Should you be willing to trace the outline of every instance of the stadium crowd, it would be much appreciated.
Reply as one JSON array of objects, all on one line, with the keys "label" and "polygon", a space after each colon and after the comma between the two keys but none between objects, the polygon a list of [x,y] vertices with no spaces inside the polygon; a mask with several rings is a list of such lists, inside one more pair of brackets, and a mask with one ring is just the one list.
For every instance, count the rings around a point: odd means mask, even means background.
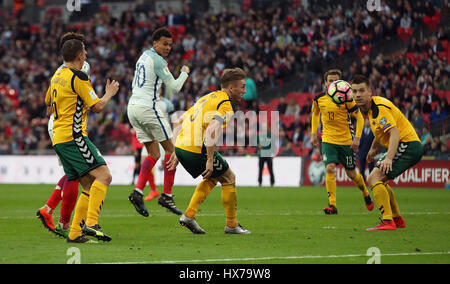
[{"label": "stadium crowd", "polygon": [[[161,15],[144,9],[129,9],[115,19],[105,6],[91,19],[86,22],[75,24],[64,23],[59,9],[49,9],[39,24],[30,23],[23,17],[12,17],[0,28],[0,154],[21,154],[45,152],[52,148],[48,135],[44,98],[51,77],[62,61],[58,48],[58,40],[66,31],[75,30],[85,35],[88,60],[91,66],[91,81],[98,94],[102,94],[106,78],[113,78],[121,83],[120,91],[103,114],[89,114],[88,129],[91,140],[106,154],[131,154],[131,133],[126,114],[127,102],[131,94],[131,84],[136,61],[142,51],[151,47],[151,32],[158,26],[169,26],[174,35],[174,45],[168,60],[172,72],[176,78],[182,65],[188,65],[191,69],[190,77],[179,94],[164,94],[174,105],[176,110],[187,110],[198,97],[218,88],[221,71],[228,66],[241,66],[250,76],[248,84],[256,87],[243,98],[247,101],[239,107],[243,110],[263,108],[259,104],[258,93],[283,85],[286,80],[305,80],[311,83],[298,92],[317,93],[322,91],[324,66],[335,63],[352,54],[358,55],[348,70],[344,70],[344,80],[350,80],[354,74],[363,73],[371,79],[375,94],[389,98],[407,114],[426,144],[426,154],[448,157],[447,144],[439,141],[439,136],[432,137],[429,131],[430,124],[445,120],[450,112],[448,101],[442,94],[450,90],[449,73],[449,30],[439,26],[440,19],[449,16],[449,1],[420,1],[406,0],[390,1],[388,5],[382,0],[381,11],[368,12],[366,7],[326,5],[306,8],[297,0],[291,0],[276,8],[262,8],[249,1],[242,1],[242,15],[238,16],[226,10],[216,15],[208,14],[197,15],[187,3],[181,11],[169,11]],[[311,102],[308,98],[303,105],[282,99],[272,110],[279,110],[283,118],[289,114],[294,117],[289,124],[282,121],[280,135],[281,155],[310,154],[309,134]],[[408,49],[391,54],[369,55],[371,49],[383,40],[399,38],[409,43]],[[434,37],[424,42],[411,35],[421,28],[432,29]],[[242,155],[255,153],[254,147],[222,148],[228,154]],[[296,151],[295,145],[303,149],[300,153]],[[248,135],[248,130],[237,132]],[[352,1],[336,1],[346,3]]]}]

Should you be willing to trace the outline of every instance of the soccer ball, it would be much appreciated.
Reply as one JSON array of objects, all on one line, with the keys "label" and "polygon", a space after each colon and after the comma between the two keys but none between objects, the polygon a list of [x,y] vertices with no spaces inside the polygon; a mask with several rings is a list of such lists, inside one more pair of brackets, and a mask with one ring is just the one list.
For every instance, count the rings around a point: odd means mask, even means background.
[{"label": "soccer ball", "polygon": [[339,105],[342,104],[349,102],[353,100],[352,91],[351,85],[347,82],[343,80],[337,80],[329,85],[327,93],[329,97],[330,97],[332,101]]}]

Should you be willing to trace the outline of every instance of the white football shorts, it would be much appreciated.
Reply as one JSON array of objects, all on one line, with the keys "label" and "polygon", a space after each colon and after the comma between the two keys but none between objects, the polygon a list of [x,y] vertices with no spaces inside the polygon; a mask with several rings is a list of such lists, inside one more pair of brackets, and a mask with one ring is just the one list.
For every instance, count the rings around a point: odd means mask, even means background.
[{"label": "white football shorts", "polygon": [[140,143],[155,141],[161,142],[172,138],[173,135],[171,127],[166,117],[164,117],[164,114],[156,104],[153,107],[129,104],[128,107],[127,112],[129,120],[133,128],[135,129],[137,137]]}]

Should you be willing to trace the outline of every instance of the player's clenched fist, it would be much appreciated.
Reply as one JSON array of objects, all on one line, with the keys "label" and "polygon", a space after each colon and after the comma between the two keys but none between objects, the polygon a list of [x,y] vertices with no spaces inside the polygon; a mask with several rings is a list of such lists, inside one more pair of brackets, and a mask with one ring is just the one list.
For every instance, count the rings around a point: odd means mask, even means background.
[{"label": "player's clenched fist", "polygon": [[184,65],[183,67],[182,65],[181,72],[185,72],[185,73],[189,74],[190,70],[189,67]]}]

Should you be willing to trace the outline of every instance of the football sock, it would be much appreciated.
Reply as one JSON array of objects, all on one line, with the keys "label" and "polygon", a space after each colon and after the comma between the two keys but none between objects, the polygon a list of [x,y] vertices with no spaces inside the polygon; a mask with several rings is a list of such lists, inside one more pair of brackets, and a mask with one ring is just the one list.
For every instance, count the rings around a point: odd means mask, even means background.
[{"label": "football sock", "polygon": [[102,206],[105,199],[108,186],[97,180],[96,180],[91,184],[89,203],[86,222],[86,226],[93,226],[97,224],[98,224],[98,217]]},{"label": "football sock", "polygon": [[143,163],[142,163],[140,172],[136,187],[136,189],[139,189],[141,194],[148,180],[152,170],[157,161],[153,157],[149,156],[147,156]]},{"label": "football sock", "polygon": [[361,190],[363,196],[365,197],[369,195],[369,192],[366,187],[363,176],[359,173],[358,172],[354,180],[353,181],[357,187]]},{"label": "football sock", "polygon": [[73,180],[71,181],[67,180],[64,185],[63,189],[62,190],[62,198],[59,222],[63,224],[63,228],[66,229],[69,225],[71,216],[77,200],[78,192],[79,181],[77,180]]},{"label": "football sock", "polygon": [[50,213],[52,213],[59,203],[61,201],[62,197],[61,189],[63,188],[64,184],[67,180],[67,178],[65,174],[59,181],[56,186],[54,190],[46,204],[50,209],[51,210],[47,212]]},{"label": "football sock", "polygon": [[390,199],[388,191],[383,183],[384,182],[379,181],[372,185],[371,189],[373,192],[373,196],[380,211],[382,215],[382,219],[385,220],[392,220],[392,211],[390,203]]},{"label": "football sock", "polygon": [[89,203],[89,194],[87,191],[83,190],[76,204],[75,211],[69,235],[68,237],[73,240],[82,235],[81,231],[84,221],[86,220]]},{"label": "football sock", "polygon": [[196,188],[194,193],[190,201],[188,208],[184,213],[186,217],[190,218],[194,218],[197,211],[200,205],[206,198],[214,187],[215,187],[216,183],[210,179],[203,179]]},{"label": "football sock", "polygon": [[396,201],[394,193],[391,187],[386,183],[384,185],[386,188],[388,192],[390,200],[390,204],[392,212],[392,216],[395,218],[401,216],[397,201]]},{"label": "football sock", "polygon": [[171,156],[170,154],[166,154],[163,162],[164,172],[164,193],[168,195],[171,195],[174,182],[175,175],[176,169],[169,171],[167,167],[168,166],[167,164]]},{"label": "football sock", "polygon": [[236,215],[237,207],[237,199],[235,185],[234,183],[232,184],[226,184],[222,185],[222,194],[221,194],[223,206],[224,206],[226,218],[226,225],[231,228],[235,228],[237,225]]},{"label": "football sock", "polygon": [[335,206],[336,206],[336,185],[335,174],[333,173],[326,173],[326,189],[328,193],[329,204]]},{"label": "football sock", "polygon": [[150,170],[149,181],[148,179],[150,187],[152,191],[156,191],[157,189],[156,184],[155,186],[155,181],[154,177],[153,168],[151,172]]}]

